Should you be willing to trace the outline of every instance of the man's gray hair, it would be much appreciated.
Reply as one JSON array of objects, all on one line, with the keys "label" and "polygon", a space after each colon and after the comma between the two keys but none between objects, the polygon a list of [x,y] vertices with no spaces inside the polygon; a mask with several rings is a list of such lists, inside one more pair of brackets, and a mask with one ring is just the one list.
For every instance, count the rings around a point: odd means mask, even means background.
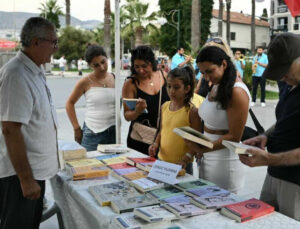
[{"label": "man's gray hair", "polygon": [[21,34],[21,42],[23,47],[29,47],[33,38],[46,38],[46,37],[50,30],[51,31],[55,31],[55,25],[48,20],[44,18],[40,17],[30,17],[25,23],[22,29]]}]

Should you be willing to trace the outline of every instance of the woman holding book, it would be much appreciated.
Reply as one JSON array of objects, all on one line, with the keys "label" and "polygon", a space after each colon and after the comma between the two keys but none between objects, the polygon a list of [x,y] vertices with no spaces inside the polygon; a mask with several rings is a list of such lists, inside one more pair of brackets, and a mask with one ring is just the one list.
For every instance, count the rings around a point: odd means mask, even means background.
[{"label": "woman holding book", "polygon": [[191,151],[196,152],[195,155],[200,159],[199,177],[210,181],[225,189],[236,193],[242,188],[244,181],[244,168],[237,155],[230,151],[222,145],[222,140],[228,140],[238,142],[240,141],[247,119],[248,111],[251,99],[249,91],[247,87],[237,75],[234,65],[230,58],[223,50],[218,47],[211,46],[203,48],[197,57],[196,61],[199,68],[205,79],[210,81],[213,85],[205,100],[199,108],[198,113],[204,124],[203,129],[206,136],[212,139],[213,145],[212,149],[187,141],[187,143]]},{"label": "woman holding book", "polygon": [[[124,102],[124,115],[126,120],[131,122],[127,139],[127,146],[140,152],[148,155],[149,144],[136,140],[131,137],[131,133],[133,128],[133,124],[136,122],[142,123],[144,125],[152,127],[157,127],[159,104],[162,104],[169,99],[167,92],[166,85],[165,73],[157,68],[157,63],[153,51],[148,46],[139,46],[131,51],[131,76],[127,78],[123,86],[122,93],[122,97],[132,99],[139,98],[134,110],[131,110]],[[143,112],[146,108],[148,112]]]},{"label": "woman holding book", "polygon": [[[92,151],[97,149],[98,144],[113,144],[116,142],[115,133],[115,94],[114,90],[115,84],[115,78],[113,74],[107,72],[108,67],[107,60],[107,56],[103,48],[97,45],[90,45],[87,49],[85,58],[93,72],[79,80],[68,99],[66,105],[66,110],[74,130],[75,140],[89,151]],[[87,110],[85,116],[85,120],[82,128],[81,128],[76,115],[75,108],[75,104],[83,94],[85,97]]]}]

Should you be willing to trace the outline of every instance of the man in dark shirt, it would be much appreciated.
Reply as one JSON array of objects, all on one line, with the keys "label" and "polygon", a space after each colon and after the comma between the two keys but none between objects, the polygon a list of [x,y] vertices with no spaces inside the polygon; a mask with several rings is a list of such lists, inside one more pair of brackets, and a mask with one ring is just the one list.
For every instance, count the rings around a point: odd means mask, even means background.
[{"label": "man in dark shirt", "polygon": [[[261,193],[260,199],[274,206],[278,211],[299,221],[300,221],[300,85],[300,37],[290,33],[283,33],[275,37],[271,42],[268,49],[269,65],[264,73],[264,77],[275,80],[280,80],[285,81],[287,85],[285,87],[276,108],[276,122],[272,130],[268,134],[259,136],[245,141],[245,144],[257,146],[262,149],[252,149],[247,151],[253,156],[240,155],[240,159],[243,163],[252,167],[259,166],[268,165],[268,172]],[[266,145],[269,152],[264,151]]]}]

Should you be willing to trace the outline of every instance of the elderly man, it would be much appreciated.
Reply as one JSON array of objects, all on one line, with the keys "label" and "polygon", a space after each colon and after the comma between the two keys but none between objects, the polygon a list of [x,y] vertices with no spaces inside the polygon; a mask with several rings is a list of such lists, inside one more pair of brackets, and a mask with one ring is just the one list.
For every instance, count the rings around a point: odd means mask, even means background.
[{"label": "elderly man", "polygon": [[[271,42],[268,49],[269,63],[264,73],[263,77],[275,80],[284,80],[287,84],[276,108],[276,123],[271,131],[266,136],[262,135],[245,141],[244,143],[257,146],[262,149],[247,150],[253,156],[240,156],[240,160],[245,164],[251,166],[257,166],[268,165],[268,171],[261,193],[260,199],[274,206],[278,211],[295,219],[300,221],[300,127],[300,37],[290,33],[285,33],[276,36]],[[267,146],[269,153],[263,150]]]},{"label": "elderly man", "polygon": [[28,229],[39,228],[43,206],[43,200],[45,189],[45,181],[55,175],[58,169],[57,148],[57,131],[56,114],[52,103],[51,96],[42,67],[42,65],[50,61],[51,56],[57,49],[58,43],[55,26],[47,20],[39,17],[34,17],[27,20],[21,31],[21,41],[23,48],[14,58],[1,68],[0,73],[0,119],[1,123],[0,142],[0,229],[7,229],[17,228]]}]

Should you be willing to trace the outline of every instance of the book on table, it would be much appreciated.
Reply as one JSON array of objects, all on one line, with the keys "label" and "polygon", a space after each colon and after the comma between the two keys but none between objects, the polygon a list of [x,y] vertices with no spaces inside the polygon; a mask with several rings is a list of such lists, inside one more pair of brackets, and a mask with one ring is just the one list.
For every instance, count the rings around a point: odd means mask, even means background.
[{"label": "book on table", "polygon": [[116,213],[121,214],[127,212],[131,212],[135,209],[134,208],[147,206],[160,204],[159,203],[159,201],[155,198],[152,196],[148,194],[141,194],[141,195],[130,197],[116,199],[111,201],[111,207]]},{"label": "book on table", "polygon": [[238,222],[245,222],[274,212],[274,207],[262,201],[261,201],[254,198],[248,200],[237,203],[231,204],[226,206],[221,209],[221,214],[237,221]]},{"label": "book on table", "polygon": [[207,185],[211,186],[215,185],[213,183],[199,178],[199,179],[194,180],[190,181],[178,182],[180,183],[175,184],[175,188],[176,187],[179,189],[184,190],[182,191],[189,189],[198,188],[203,186],[207,186]]},{"label": "book on table", "polygon": [[[123,101],[127,106],[130,110],[135,110],[136,105],[138,101],[138,99],[134,98],[124,98],[122,99]],[[148,110],[145,108],[142,113],[148,113]]]},{"label": "book on table", "polygon": [[127,182],[123,181],[117,181],[119,182],[115,182],[107,184],[103,184],[89,187],[88,190],[90,193],[96,200],[100,205],[101,206],[108,206],[110,205],[112,200],[120,199],[124,198],[137,196],[141,195],[134,187],[130,186]]},{"label": "book on table", "polygon": [[150,223],[144,220],[139,217],[135,216],[133,212],[129,212],[131,213],[125,213],[118,216],[113,220],[113,228],[130,229],[139,229],[143,228],[148,225],[154,226],[158,223],[154,222]]},{"label": "book on table", "polygon": [[186,126],[182,127],[174,128],[173,131],[175,133],[183,138],[191,141],[202,145],[212,149],[213,148],[213,144],[212,139],[209,138],[200,132],[188,126]]},{"label": "book on table", "polygon": [[221,188],[217,186],[212,186],[206,185],[208,186],[204,186],[196,188],[188,189],[184,191],[185,194],[190,196],[193,197],[208,197],[220,195],[229,195],[230,193],[229,191]]},{"label": "book on table", "polygon": [[137,164],[142,163],[154,163],[156,160],[156,158],[152,157],[127,157],[126,160],[127,163],[133,166],[137,166]]},{"label": "book on table", "polygon": [[104,153],[124,153],[129,152],[129,148],[125,145],[121,144],[99,144],[97,147],[97,151]]},{"label": "book on table", "polygon": [[161,182],[148,177],[144,178],[142,178],[130,181],[130,185],[131,183],[135,188],[144,193],[145,192],[160,188],[164,186],[165,184]]},{"label": "book on table", "polygon": [[121,156],[117,157],[116,157],[105,159],[103,159],[102,162],[107,165],[110,165],[117,164],[125,162],[126,158],[127,157]]},{"label": "book on table", "polygon": [[70,167],[70,171],[69,169],[67,170],[71,172],[70,176],[71,175],[73,180],[79,180],[96,178],[101,179],[107,179],[110,171],[107,167],[100,165],[102,166],[92,166],[74,167]]},{"label": "book on table", "polygon": [[155,206],[151,206],[136,208],[134,210],[134,215],[148,222],[157,222],[171,220],[176,219],[177,217],[175,214],[158,205],[153,205]]},{"label": "book on table", "polygon": [[143,178],[146,178],[148,175],[148,173],[144,171],[143,171],[139,170],[141,171],[136,171],[122,175],[122,177],[129,181],[135,180]]},{"label": "book on table", "polygon": [[227,205],[243,201],[246,199],[232,193],[230,195],[221,195],[206,197],[199,197],[191,198],[191,203],[195,204],[195,205],[200,207],[204,209],[219,209]]},{"label": "book on table", "polygon": [[177,195],[161,199],[161,201],[160,199],[161,203],[190,203],[190,201],[191,197],[184,194],[179,194]]},{"label": "book on table", "polygon": [[248,149],[257,149],[257,147],[252,146],[241,143],[225,140],[222,141],[222,145],[223,145],[227,148],[232,152],[233,152],[237,154],[250,154],[246,152]]},{"label": "book on table", "polygon": [[95,158],[100,161],[103,160],[113,158],[121,156],[118,154],[104,154],[106,155],[96,156]]},{"label": "book on table", "polygon": [[170,185],[159,189],[154,189],[156,190],[149,191],[149,194],[153,195],[155,197],[160,200],[163,199],[170,197],[175,196],[182,194],[183,194],[183,191],[175,187],[175,186]]},{"label": "book on table", "polygon": [[71,167],[75,167],[92,166],[104,166],[104,163],[94,158],[86,158],[88,159],[83,159],[68,161],[66,163],[67,166]]}]

